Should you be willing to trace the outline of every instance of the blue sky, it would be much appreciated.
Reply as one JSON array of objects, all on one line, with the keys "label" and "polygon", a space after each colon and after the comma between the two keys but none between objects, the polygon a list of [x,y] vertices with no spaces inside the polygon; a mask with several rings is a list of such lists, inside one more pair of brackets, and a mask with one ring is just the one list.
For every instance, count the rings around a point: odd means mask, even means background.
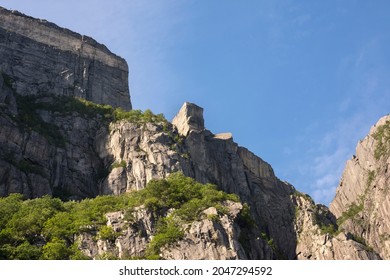
[{"label": "blue sky", "polygon": [[298,190],[308,193],[319,203],[328,204],[333,197],[346,161],[354,154],[357,142],[367,134],[371,126],[382,116],[390,113],[390,1],[335,1],[297,1],[245,0],[241,1],[203,0],[115,0],[111,1],[89,0],[48,1],[0,0],[0,5],[9,9],[15,9],[32,16],[46,19],[59,25],[94,38],[128,61],[130,72],[129,80],[133,107],[144,110],[148,108],[171,119],[186,100],[205,108],[205,126],[215,133],[231,131],[237,144],[248,148],[273,166],[278,178],[291,182]]}]

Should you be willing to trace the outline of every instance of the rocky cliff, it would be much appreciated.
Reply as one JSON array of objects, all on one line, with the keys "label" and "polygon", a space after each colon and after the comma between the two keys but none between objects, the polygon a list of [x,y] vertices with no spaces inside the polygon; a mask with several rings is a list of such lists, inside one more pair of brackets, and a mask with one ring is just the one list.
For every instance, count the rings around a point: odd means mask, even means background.
[{"label": "rocky cliff", "polygon": [[[238,217],[242,208],[241,203],[228,202],[226,205],[227,212],[219,216],[216,208],[211,207],[204,210],[200,219],[189,223],[185,223],[180,226],[184,233],[180,239],[172,244],[166,245],[161,249],[160,257],[164,259],[182,260],[195,259],[213,260],[246,259],[250,258],[254,256],[259,259],[267,259],[272,258],[273,254],[272,250],[264,239],[251,239],[250,248],[243,248],[241,237],[242,233],[238,221]],[[106,214],[107,220],[107,226],[111,227],[119,236],[110,240],[96,238],[100,235],[94,232],[85,233],[79,236],[80,247],[85,255],[91,258],[100,258],[108,255],[115,258],[142,258],[149,249],[151,241],[155,238],[156,218],[151,211],[142,207],[137,209],[133,214],[134,219],[130,222],[126,221],[124,211],[114,212]]]},{"label": "rocky cliff", "polygon": [[[240,202],[226,201],[223,214],[212,207],[206,208],[202,218],[182,224],[183,236],[159,252],[161,258],[172,259],[370,259],[389,258],[379,247],[389,241],[386,225],[382,225],[381,231],[365,229],[366,224],[348,226],[351,219],[344,219],[345,207],[360,208],[359,199],[367,205],[385,193],[388,182],[382,175],[387,174],[388,159],[379,152],[378,166],[367,171],[350,171],[368,175],[370,186],[381,193],[374,196],[362,186],[355,187],[344,179],[331,210],[322,205],[316,205],[310,197],[297,191],[292,185],[277,178],[271,166],[247,149],[235,143],[231,133],[214,133],[206,129],[202,108],[186,101],[171,123],[149,111],[126,111],[116,107],[130,108],[127,81],[127,66],[125,62],[91,39],[58,27],[53,24],[1,9],[0,32],[4,39],[0,43],[0,57],[4,57],[0,70],[0,197],[20,192],[26,198],[42,197],[46,194],[66,200],[77,200],[104,195],[130,193],[142,190],[154,179],[163,179],[174,173],[179,172],[204,184],[213,183],[225,192],[238,195]],[[141,257],[155,236],[157,221],[170,215],[176,209],[166,209],[157,216],[141,206],[134,210],[132,221],[124,218],[126,210],[106,213],[107,227],[117,232],[109,240],[100,238],[97,230],[79,236],[80,248],[88,257],[95,258],[108,254],[117,257]],[[375,223],[386,223],[386,204],[382,200],[375,215]],[[384,241],[375,245],[369,241],[377,237]],[[240,220],[244,208],[247,213],[247,222]]]},{"label": "rocky cliff", "polygon": [[9,11],[0,7],[0,72],[7,75],[7,82],[11,83],[17,93],[23,95],[34,95],[44,93],[48,93],[60,96],[78,96],[99,104],[106,104],[127,109],[131,109],[128,84],[128,67],[126,61],[110,52],[105,46],[86,36],[81,35],[48,22],[30,17],[15,11]]},{"label": "rocky cliff", "polygon": [[344,171],[334,199],[330,205],[330,209],[339,220],[340,227],[353,234],[355,238],[366,244],[380,255],[384,259],[390,259],[390,198],[389,193],[390,189],[390,116],[385,116],[378,121],[371,129],[369,133],[356,147],[356,154],[347,163]]}]

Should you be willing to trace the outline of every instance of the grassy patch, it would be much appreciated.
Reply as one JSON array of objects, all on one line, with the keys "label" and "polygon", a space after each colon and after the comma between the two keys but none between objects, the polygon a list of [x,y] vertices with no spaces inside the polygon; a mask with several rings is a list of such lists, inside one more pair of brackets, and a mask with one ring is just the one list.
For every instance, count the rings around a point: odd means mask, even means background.
[{"label": "grassy patch", "polygon": [[358,213],[362,211],[364,206],[362,202],[358,205],[354,203],[352,203],[346,211],[342,213],[342,214],[337,220],[337,225],[340,227],[343,223],[349,219],[353,219]]},{"label": "grassy patch", "polygon": [[377,130],[373,135],[374,139],[377,141],[374,152],[374,156],[376,160],[378,160],[383,156],[388,155],[390,151],[390,121],[386,121],[386,123],[377,128]]},{"label": "grassy patch", "polygon": [[372,183],[375,179],[376,174],[375,170],[371,170],[369,171],[368,172],[366,186],[367,188],[371,186]]},{"label": "grassy patch", "polygon": [[355,235],[353,235],[352,234],[351,239],[363,245],[367,251],[372,252],[374,252],[374,249],[366,243],[366,241],[363,237]]},{"label": "grassy patch", "polygon": [[125,168],[126,168],[126,162],[127,161],[123,160],[119,162],[115,162],[111,165],[111,169],[120,168],[120,167]]}]

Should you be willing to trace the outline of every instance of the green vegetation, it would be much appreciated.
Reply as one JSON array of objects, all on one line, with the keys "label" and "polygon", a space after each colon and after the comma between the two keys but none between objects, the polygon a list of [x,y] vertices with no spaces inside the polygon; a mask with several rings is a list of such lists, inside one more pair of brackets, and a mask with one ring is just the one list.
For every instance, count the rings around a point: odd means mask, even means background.
[{"label": "green vegetation", "polygon": [[30,96],[22,96],[18,95],[17,98],[18,107],[27,114],[35,115],[37,110],[43,110],[58,113],[62,115],[67,115],[77,113],[82,116],[92,118],[98,116],[109,122],[115,121],[126,120],[135,123],[154,123],[167,122],[163,114],[154,115],[152,111],[148,109],[143,112],[140,110],[134,110],[126,111],[121,108],[113,108],[112,106],[108,105],[97,104],[79,97],[60,96],[56,96],[48,94],[41,94],[36,96],[28,95]]},{"label": "green vegetation", "polygon": [[278,259],[283,260],[281,259],[286,259],[286,258],[283,254],[278,248],[273,239],[266,232],[262,231],[260,233],[260,237],[267,242],[268,245],[273,251],[276,255]]},{"label": "green vegetation", "polygon": [[329,225],[321,224],[320,225],[320,230],[321,234],[324,234],[337,235],[337,230],[333,224],[327,224]]},{"label": "green vegetation", "polygon": [[152,123],[168,123],[162,113],[155,116],[150,109],[143,112],[140,110],[125,111],[120,108],[114,108],[109,105],[96,104],[92,102],[79,97],[57,96],[46,94],[22,96],[16,94],[16,100],[18,108],[18,115],[12,116],[19,126],[25,129],[35,131],[45,137],[50,143],[60,147],[65,147],[66,140],[59,127],[52,123],[44,121],[38,113],[40,111],[45,111],[62,115],[71,115],[75,113],[88,118],[100,117],[104,123],[114,122],[122,120],[126,120],[130,122],[139,124]]},{"label": "green vegetation", "polygon": [[119,162],[115,162],[111,165],[111,169],[120,168],[118,167],[126,168],[126,162],[127,161],[123,160]]},{"label": "green vegetation", "polygon": [[13,79],[11,77],[4,73],[1,73],[2,77],[3,77],[4,83],[8,88],[12,89],[13,83]]},{"label": "green vegetation", "polygon": [[274,251],[276,250],[275,245],[273,239],[269,237],[267,233],[263,232],[261,232],[260,235],[263,240],[267,241],[267,243]]},{"label": "green vegetation", "polygon": [[352,234],[351,239],[363,245],[367,251],[372,252],[374,252],[374,250],[371,246],[367,245],[367,243],[365,239],[363,237],[355,235],[353,235]]},{"label": "green vegetation", "polygon": [[368,171],[367,181],[366,186],[367,188],[370,187],[375,178],[376,174],[374,170],[369,170],[371,171]]},{"label": "green vegetation", "polygon": [[342,213],[342,215],[337,219],[337,223],[339,227],[347,220],[349,219],[353,219],[357,214],[363,210],[363,204],[362,201],[359,205],[352,203],[346,211]]},{"label": "green vegetation", "polygon": [[26,173],[26,174],[31,173],[40,174],[38,175],[45,176],[45,174],[42,167],[38,165],[35,165],[28,161],[24,159],[20,161],[15,165],[21,170],[21,171]]},{"label": "green vegetation", "polygon": [[104,225],[104,226],[101,227],[98,235],[99,239],[106,240],[111,241],[109,242],[114,242],[115,240],[120,234],[116,233],[112,227]]},{"label": "green vegetation", "polygon": [[167,122],[163,114],[156,114],[158,115],[153,114],[151,110],[148,109],[143,112],[141,110],[137,110],[125,111],[124,110],[120,108],[115,108],[117,109],[113,109],[112,116],[113,121],[127,120],[128,121],[134,123],[144,124],[145,123],[165,123]]},{"label": "green vegetation", "polygon": [[296,190],[295,190],[293,194],[294,196],[298,197],[302,197],[310,201],[314,204],[315,204],[315,203],[311,196],[307,194],[300,192]]},{"label": "green vegetation", "polygon": [[250,213],[250,208],[248,204],[244,202],[243,207],[238,218],[238,223],[240,226],[241,227],[249,229],[255,227],[256,224]]},{"label": "green vegetation", "polygon": [[53,124],[43,121],[37,112],[37,109],[40,107],[35,103],[36,97],[34,96],[24,96],[16,95],[16,99],[18,107],[19,114],[13,118],[17,121],[19,126],[22,128],[35,131],[45,137],[50,143],[55,145],[59,147],[65,147],[65,140],[59,129],[59,127]]},{"label": "green vegetation", "polygon": [[158,222],[156,233],[154,237],[150,243],[145,256],[148,259],[159,259],[160,248],[168,244],[172,244],[185,235],[180,227],[180,223],[176,221],[170,217],[167,217],[160,219],[159,224]]},{"label": "green vegetation", "polygon": [[378,160],[383,156],[388,155],[390,152],[390,121],[386,121],[386,123],[377,128],[377,130],[373,135],[374,139],[378,142],[377,143],[375,147],[374,154],[375,159]]},{"label": "green vegetation", "polygon": [[[117,196],[102,196],[77,202],[73,201],[64,202],[57,198],[45,197],[24,201],[21,194],[13,194],[4,198],[0,198],[0,259],[83,259],[87,258],[78,249],[77,236],[83,232],[87,232],[101,239],[113,242],[121,233],[106,225],[106,213],[120,210],[125,211],[125,219],[131,223],[135,221],[133,213],[136,207],[143,205],[152,212],[157,221],[156,231],[144,257],[150,259],[158,258],[161,247],[174,242],[183,237],[182,226],[187,223],[205,217],[202,211],[210,207],[216,207],[219,216],[227,211],[223,204],[225,200],[239,201],[238,197],[218,190],[215,185],[198,183],[180,173],[175,173],[165,179],[151,181],[145,189]],[[245,206],[241,218],[248,223],[252,223],[249,214],[249,208]],[[218,217],[208,217],[213,220]]]},{"label": "green vegetation", "polygon": [[386,242],[384,241],[390,240],[390,234],[388,233],[384,233],[382,234],[381,235],[380,233],[379,238],[381,242]]},{"label": "green vegetation", "polygon": [[326,213],[321,212],[323,211],[317,210],[315,212],[315,222],[319,227],[320,233],[324,235],[327,234],[335,236],[339,234],[339,225],[337,222],[335,223],[328,218]]}]

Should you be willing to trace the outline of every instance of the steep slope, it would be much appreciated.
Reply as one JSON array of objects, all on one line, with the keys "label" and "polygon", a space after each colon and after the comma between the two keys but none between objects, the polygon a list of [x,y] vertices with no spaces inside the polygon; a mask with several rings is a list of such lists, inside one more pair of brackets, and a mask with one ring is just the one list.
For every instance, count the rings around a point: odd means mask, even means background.
[{"label": "steep slope", "polygon": [[378,253],[384,259],[390,259],[390,198],[389,194],[390,182],[390,176],[389,172],[390,162],[390,116],[388,115],[380,119],[371,129],[369,133],[356,147],[356,155],[347,162],[345,169],[334,199],[330,205],[330,209],[338,219],[339,226],[352,233],[354,237],[369,246]]}]

